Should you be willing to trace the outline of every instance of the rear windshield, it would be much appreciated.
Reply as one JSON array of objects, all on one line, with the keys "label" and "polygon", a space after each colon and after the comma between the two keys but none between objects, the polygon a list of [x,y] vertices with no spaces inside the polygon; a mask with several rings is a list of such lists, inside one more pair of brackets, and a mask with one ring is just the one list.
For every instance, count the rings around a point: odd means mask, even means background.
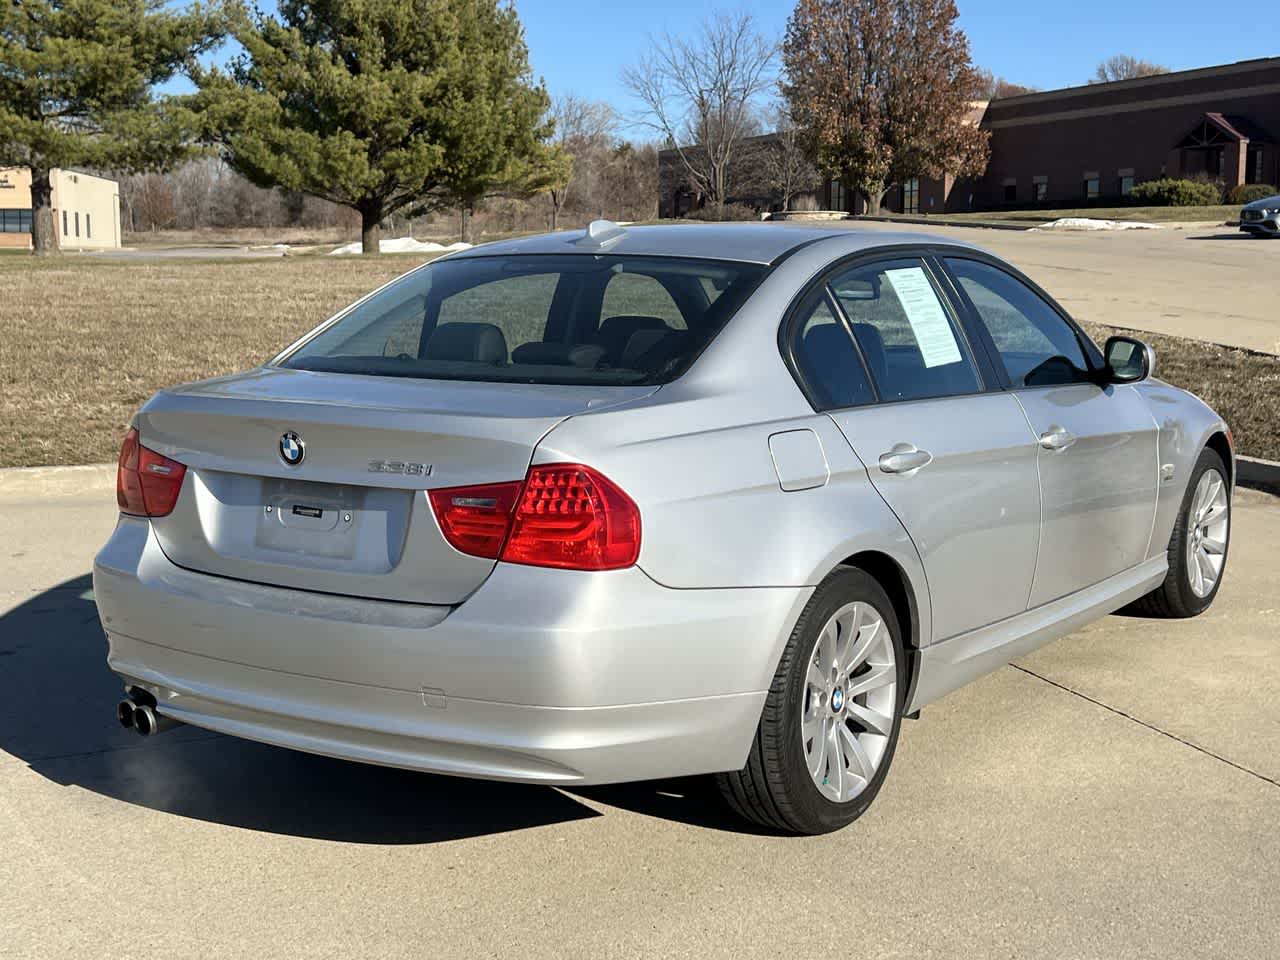
[{"label": "rear windshield", "polygon": [[753,265],[686,259],[580,254],[447,259],[410,273],[348,311],[281,361],[282,366],[302,370],[426,378],[558,384],[657,384],[679,376],[714,337],[759,282],[765,268]]}]

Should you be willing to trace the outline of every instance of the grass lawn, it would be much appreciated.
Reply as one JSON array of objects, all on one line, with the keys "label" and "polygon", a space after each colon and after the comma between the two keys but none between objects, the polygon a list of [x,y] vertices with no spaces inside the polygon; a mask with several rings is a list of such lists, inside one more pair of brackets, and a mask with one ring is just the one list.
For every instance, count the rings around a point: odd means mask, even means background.
[{"label": "grass lawn", "polygon": [[[113,461],[130,415],[147,397],[162,386],[233,372],[262,362],[345,304],[424,260],[420,256],[316,257],[254,260],[129,262],[73,257],[38,261],[28,256],[0,259],[0,467]],[[1280,461],[1280,357],[1139,332],[1157,350],[1159,376],[1203,396],[1232,423],[1240,452]],[[1114,329],[1088,324],[1100,344]]]},{"label": "grass lawn", "polygon": [[943,223],[950,221],[958,222],[973,221],[1004,223],[1033,226],[1059,219],[1077,217],[1126,221],[1163,223],[1170,222],[1221,222],[1237,220],[1240,212],[1240,205],[1217,205],[1211,206],[1176,207],[1163,206],[1153,207],[1091,207],[1076,209],[1046,210],[999,210],[969,213],[936,214],[929,217]]},{"label": "grass lawn", "polygon": [[0,259],[0,467],[115,461],[130,416],[152,393],[163,386],[238,371],[264,361],[347,303],[429,258],[409,255],[138,262],[97,260],[73,256],[37,260],[29,256]]}]

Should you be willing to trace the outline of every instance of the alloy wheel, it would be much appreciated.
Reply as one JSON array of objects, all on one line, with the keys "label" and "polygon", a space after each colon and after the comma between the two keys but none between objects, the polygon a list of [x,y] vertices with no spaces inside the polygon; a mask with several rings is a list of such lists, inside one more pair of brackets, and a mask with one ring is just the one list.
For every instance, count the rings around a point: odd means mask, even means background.
[{"label": "alloy wheel", "polygon": [[1186,551],[1188,575],[1191,589],[1198,598],[1205,598],[1212,593],[1221,575],[1227,547],[1229,516],[1226,482],[1216,469],[1208,469],[1200,477],[1191,500],[1187,521]]},{"label": "alloy wheel", "polygon": [[893,639],[882,615],[869,603],[858,601],[839,608],[822,628],[806,673],[800,720],[802,745],[809,774],[824,797],[841,804],[858,796],[869,784],[889,745],[897,704],[897,671]]}]

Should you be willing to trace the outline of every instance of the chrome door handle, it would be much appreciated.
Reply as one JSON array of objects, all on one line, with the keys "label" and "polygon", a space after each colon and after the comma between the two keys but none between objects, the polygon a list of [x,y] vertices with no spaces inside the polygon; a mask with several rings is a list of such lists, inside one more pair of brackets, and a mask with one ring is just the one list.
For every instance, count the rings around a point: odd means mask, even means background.
[{"label": "chrome door handle", "polygon": [[892,474],[904,474],[911,473],[928,465],[933,459],[932,455],[927,451],[916,448],[912,443],[897,443],[890,450],[879,457],[878,465],[882,472]]},{"label": "chrome door handle", "polygon": [[1039,437],[1039,443],[1042,448],[1052,451],[1060,451],[1066,449],[1075,443],[1077,438],[1065,428],[1057,425],[1053,425]]}]

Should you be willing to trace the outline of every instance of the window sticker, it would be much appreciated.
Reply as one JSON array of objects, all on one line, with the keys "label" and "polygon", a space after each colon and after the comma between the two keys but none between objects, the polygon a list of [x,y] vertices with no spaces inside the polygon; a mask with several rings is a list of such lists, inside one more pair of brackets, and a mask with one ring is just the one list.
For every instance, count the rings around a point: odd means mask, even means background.
[{"label": "window sticker", "polygon": [[944,310],[922,267],[885,270],[885,275],[897,295],[917,342],[926,368],[961,362],[962,358],[956,339]]}]

